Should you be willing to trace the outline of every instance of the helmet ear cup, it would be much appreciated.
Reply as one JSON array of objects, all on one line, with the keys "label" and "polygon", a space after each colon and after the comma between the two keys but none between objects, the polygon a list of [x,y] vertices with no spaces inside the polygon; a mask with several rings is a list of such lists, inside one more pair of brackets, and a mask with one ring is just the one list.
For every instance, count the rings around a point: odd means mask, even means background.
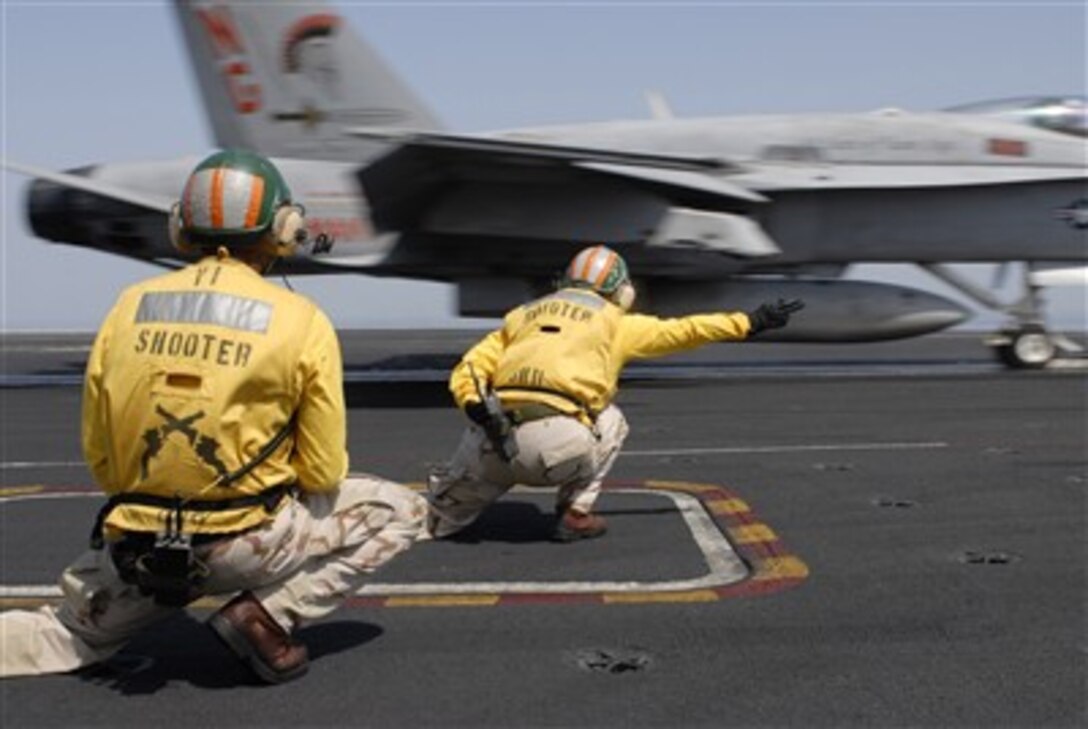
[{"label": "helmet ear cup", "polygon": [[271,228],[272,237],[274,242],[277,256],[286,257],[293,254],[297,245],[305,239],[305,213],[302,206],[293,204],[285,204],[276,211]]},{"label": "helmet ear cup", "polygon": [[612,297],[613,302],[625,311],[629,311],[633,305],[636,297],[636,291],[633,285],[629,282],[624,282],[614,293]]},{"label": "helmet ear cup", "polygon": [[196,249],[189,243],[183,229],[181,206],[180,202],[175,202],[172,206],[169,214],[168,225],[168,233],[171,244],[180,252],[188,254],[195,252]]}]

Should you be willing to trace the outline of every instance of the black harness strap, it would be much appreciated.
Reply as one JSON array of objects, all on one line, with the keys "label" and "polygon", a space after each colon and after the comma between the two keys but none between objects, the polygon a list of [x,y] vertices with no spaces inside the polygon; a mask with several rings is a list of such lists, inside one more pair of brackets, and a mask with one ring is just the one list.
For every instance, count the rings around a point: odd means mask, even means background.
[{"label": "black harness strap", "polygon": [[[227,499],[202,501],[190,501],[185,503],[182,510],[201,512],[225,511],[256,506],[261,506],[269,513],[273,513],[284,496],[293,491],[294,484],[281,484],[264,490],[256,494]],[[91,534],[90,543],[92,549],[100,549],[104,546],[103,529],[107,517],[117,506],[129,504],[155,507],[172,511],[178,509],[178,502],[176,498],[137,493],[125,493],[111,496],[97,514]]]},{"label": "black harness strap", "polygon": [[297,421],[297,410],[291,416],[285,424],[261,450],[254,458],[235,471],[225,474],[219,478],[216,485],[223,487],[227,486],[249,474],[254,468],[264,461],[274,453],[294,429]]}]

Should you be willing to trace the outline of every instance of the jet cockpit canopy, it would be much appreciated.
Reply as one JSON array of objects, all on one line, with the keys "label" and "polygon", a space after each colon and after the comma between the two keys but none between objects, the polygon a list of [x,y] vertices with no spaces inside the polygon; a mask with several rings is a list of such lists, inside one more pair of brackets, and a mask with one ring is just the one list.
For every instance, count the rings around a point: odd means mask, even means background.
[{"label": "jet cockpit canopy", "polygon": [[1083,137],[1088,135],[1088,102],[1084,96],[1070,95],[1068,96],[1050,96],[1022,97],[985,101],[951,107],[943,110],[953,113],[995,116],[1044,129]]}]

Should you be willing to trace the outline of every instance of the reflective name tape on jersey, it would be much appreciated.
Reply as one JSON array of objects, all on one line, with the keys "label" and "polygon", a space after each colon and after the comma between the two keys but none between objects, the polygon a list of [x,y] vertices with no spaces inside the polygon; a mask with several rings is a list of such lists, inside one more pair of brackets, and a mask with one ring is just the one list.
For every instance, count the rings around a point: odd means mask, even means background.
[{"label": "reflective name tape on jersey", "polygon": [[149,292],[142,295],[135,319],[136,323],[193,323],[212,324],[235,330],[262,333],[268,330],[272,313],[272,306],[266,302],[218,292]]}]

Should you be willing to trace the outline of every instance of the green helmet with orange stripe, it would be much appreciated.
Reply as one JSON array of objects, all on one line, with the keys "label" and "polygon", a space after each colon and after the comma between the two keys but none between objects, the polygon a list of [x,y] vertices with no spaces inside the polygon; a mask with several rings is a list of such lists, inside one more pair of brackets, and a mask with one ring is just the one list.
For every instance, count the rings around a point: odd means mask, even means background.
[{"label": "green helmet with orange stripe", "polygon": [[278,255],[288,255],[304,235],[304,221],[302,207],[292,204],[290,190],[278,169],[268,160],[256,154],[242,150],[225,150],[213,154],[201,162],[189,176],[180,199],[171,213],[171,237],[177,247],[184,251],[201,250],[222,246],[231,249],[251,248],[266,242],[272,242]]},{"label": "green helmet with orange stripe", "polygon": [[602,245],[598,245],[583,249],[570,262],[560,282],[563,287],[587,288],[595,291],[624,309],[630,308],[634,299],[634,291],[624,259],[612,249]]}]

